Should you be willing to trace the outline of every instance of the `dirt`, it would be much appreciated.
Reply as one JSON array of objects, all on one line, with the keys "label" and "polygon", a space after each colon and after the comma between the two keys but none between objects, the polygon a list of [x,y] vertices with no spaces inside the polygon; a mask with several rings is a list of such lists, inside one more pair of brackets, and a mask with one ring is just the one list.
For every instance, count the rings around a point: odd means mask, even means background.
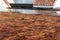
[{"label": "dirt", "polygon": [[33,15],[29,14],[31,15],[27,14],[14,13],[10,13],[6,12],[7,13],[0,12],[0,40],[60,40],[60,17],[56,16],[42,15],[43,14],[37,15],[39,14],[34,15],[33,13]]}]

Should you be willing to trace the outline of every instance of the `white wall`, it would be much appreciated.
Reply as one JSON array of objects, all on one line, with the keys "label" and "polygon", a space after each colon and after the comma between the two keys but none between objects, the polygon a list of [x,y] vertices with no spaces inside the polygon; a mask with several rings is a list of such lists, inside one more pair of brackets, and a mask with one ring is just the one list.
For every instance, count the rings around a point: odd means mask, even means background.
[{"label": "white wall", "polygon": [[[60,9],[60,0],[56,0],[54,4],[54,8]],[[56,11],[57,14],[60,15],[60,11]]]},{"label": "white wall", "polygon": [[[8,7],[3,0],[0,0],[0,7]],[[12,0],[6,0],[10,3],[14,3],[14,1]]]},{"label": "white wall", "polygon": [[34,3],[35,0],[16,0],[16,3]]},{"label": "white wall", "polygon": [[[8,7],[3,0],[0,0],[0,11],[8,11],[7,7]],[[10,3],[14,3],[13,0],[6,0]]]},{"label": "white wall", "polygon": [[56,0],[54,3],[54,8],[56,8],[60,7],[60,0]]}]

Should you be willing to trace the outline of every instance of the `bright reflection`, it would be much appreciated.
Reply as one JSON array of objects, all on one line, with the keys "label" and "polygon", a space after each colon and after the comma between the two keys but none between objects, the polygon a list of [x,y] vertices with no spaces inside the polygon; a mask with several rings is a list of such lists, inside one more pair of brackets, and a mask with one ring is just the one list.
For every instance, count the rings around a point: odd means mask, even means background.
[{"label": "bright reflection", "polygon": [[[54,8],[60,9],[60,0],[56,0],[54,4]],[[56,11],[57,14],[60,15],[60,11]]]},{"label": "bright reflection", "polygon": [[56,0],[54,4],[54,8],[59,8],[60,6],[60,0]]}]

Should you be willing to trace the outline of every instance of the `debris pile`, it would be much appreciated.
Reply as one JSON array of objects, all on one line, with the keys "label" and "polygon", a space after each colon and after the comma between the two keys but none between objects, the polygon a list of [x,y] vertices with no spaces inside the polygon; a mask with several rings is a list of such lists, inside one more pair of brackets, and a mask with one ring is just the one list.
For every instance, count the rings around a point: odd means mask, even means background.
[{"label": "debris pile", "polygon": [[40,15],[42,14],[38,15],[40,14],[34,15],[35,14],[31,15],[26,14],[14,13],[0,13],[0,40],[60,40],[60,17],[51,16],[47,15]]}]

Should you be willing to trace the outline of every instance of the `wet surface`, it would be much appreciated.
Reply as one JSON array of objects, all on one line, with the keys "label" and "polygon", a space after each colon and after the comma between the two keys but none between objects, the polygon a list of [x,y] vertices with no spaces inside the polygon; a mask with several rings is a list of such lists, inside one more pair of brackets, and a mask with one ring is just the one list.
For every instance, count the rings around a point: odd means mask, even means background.
[{"label": "wet surface", "polygon": [[56,11],[48,10],[40,10],[28,9],[12,9],[2,8],[0,11],[1,12],[18,12],[24,14],[42,14],[54,16],[60,16],[60,14],[56,13]]}]

